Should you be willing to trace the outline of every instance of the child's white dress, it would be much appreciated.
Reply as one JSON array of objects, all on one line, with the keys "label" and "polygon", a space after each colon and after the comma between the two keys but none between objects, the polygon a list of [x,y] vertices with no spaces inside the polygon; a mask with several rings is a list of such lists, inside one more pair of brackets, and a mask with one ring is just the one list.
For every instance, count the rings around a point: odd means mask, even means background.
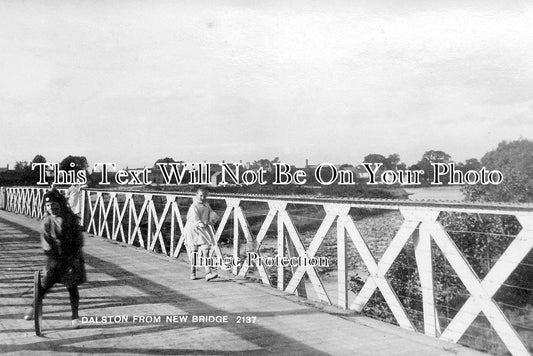
[{"label": "child's white dress", "polygon": [[[187,220],[184,229],[185,239],[185,243],[190,246],[201,245],[215,245],[215,239],[212,228],[208,225],[212,225],[218,218],[218,215],[212,210],[208,203],[204,202],[204,203],[199,202],[195,196],[187,214]],[[204,227],[199,226],[200,223],[204,223]]]}]

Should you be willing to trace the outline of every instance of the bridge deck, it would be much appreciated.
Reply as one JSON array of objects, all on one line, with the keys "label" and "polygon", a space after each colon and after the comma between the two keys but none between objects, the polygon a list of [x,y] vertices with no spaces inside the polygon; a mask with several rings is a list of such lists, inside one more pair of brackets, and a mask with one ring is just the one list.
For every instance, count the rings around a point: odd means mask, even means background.
[{"label": "bridge deck", "polygon": [[[1,211],[0,219],[0,351],[15,354],[57,353],[78,354],[96,353],[115,354],[222,355],[251,354],[352,355],[484,355],[473,350],[444,342],[361,316],[350,315],[334,308],[324,310],[291,296],[257,284],[225,278],[208,283],[203,280],[190,281],[186,263],[130,247],[125,247],[97,237],[87,237],[85,251],[89,283],[81,286],[80,317],[128,315],[128,323],[108,325],[83,324],[80,330],[69,329],[70,309],[66,289],[59,284],[44,300],[44,337],[34,336],[33,323],[21,319],[31,300],[32,271],[40,269],[44,261],[38,238],[39,222],[22,216]],[[195,323],[190,320],[195,315],[211,315],[228,316],[229,323]],[[133,315],[162,315],[161,323],[132,323]],[[164,315],[189,315],[189,321],[182,323],[166,323]],[[257,318],[254,324],[236,324],[237,316],[253,316]]]}]

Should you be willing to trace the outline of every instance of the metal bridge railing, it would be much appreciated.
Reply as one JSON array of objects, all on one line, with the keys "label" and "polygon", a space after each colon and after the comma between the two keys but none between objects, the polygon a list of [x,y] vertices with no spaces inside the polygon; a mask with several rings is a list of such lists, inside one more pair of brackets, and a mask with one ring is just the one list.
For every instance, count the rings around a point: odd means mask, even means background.
[{"label": "metal bridge railing", "polygon": [[[216,242],[215,255],[221,258],[244,262],[234,264],[230,271],[238,277],[255,277],[270,286],[345,309],[350,309],[394,323],[402,327],[455,343],[459,342],[497,354],[528,355],[533,348],[533,284],[533,205],[422,202],[366,199],[358,200],[211,194],[209,198],[210,205],[222,216],[215,232]],[[83,222],[89,233],[178,258],[184,247],[183,229],[192,194],[84,189],[83,194]],[[42,199],[45,190],[40,188],[17,187],[1,189],[0,208],[36,218],[42,218]],[[309,260],[324,257],[329,261],[329,266],[271,265],[262,261],[275,256]],[[264,258],[248,263],[245,257],[249,251]]]}]

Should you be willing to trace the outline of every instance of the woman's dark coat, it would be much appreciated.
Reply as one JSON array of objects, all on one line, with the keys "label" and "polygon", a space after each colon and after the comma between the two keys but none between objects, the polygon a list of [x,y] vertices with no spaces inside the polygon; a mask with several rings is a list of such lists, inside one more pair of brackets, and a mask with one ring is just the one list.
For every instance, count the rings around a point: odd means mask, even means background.
[{"label": "woman's dark coat", "polygon": [[41,238],[42,247],[48,259],[46,267],[46,272],[49,277],[56,279],[69,288],[76,286],[82,283],[86,282],[86,273],[85,269],[82,249],[83,243],[83,233],[81,228],[78,224],[75,214],[66,214],[58,217],[46,215],[43,220]]}]

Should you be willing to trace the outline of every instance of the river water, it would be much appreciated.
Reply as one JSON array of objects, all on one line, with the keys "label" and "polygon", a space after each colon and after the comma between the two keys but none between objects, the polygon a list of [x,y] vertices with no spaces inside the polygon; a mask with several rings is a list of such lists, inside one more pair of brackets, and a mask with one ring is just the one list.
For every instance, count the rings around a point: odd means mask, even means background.
[{"label": "river water", "polygon": [[461,192],[461,186],[438,186],[433,187],[426,187],[406,188],[402,188],[410,194],[409,199],[412,200],[428,200],[451,201],[463,201],[465,196],[463,192]]}]

